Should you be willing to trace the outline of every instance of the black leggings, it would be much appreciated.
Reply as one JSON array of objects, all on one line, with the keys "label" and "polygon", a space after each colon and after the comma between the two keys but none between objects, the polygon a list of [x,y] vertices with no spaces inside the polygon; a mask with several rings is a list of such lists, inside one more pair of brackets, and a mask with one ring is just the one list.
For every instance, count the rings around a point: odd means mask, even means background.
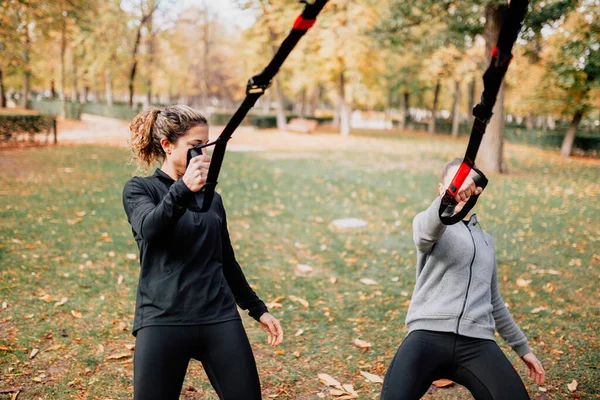
[{"label": "black leggings", "polygon": [[427,391],[433,381],[443,378],[449,379],[466,387],[477,400],[497,400],[504,399],[513,400],[530,399],[520,377],[495,341],[470,338],[449,333],[418,330],[410,333],[402,343],[390,365],[385,377],[380,400],[411,400],[420,399]]},{"label": "black leggings", "polygon": [[140,329],[137,334],[134,358],[134,400],[167,400],[179,398],[189,361],[193,358],[200,361],[212,385],[220,399],[233,400],[241,399],[248,400],[261,399],[261,391],[259,378],[252,350],[241,320],[232,320],[227,322],[196,326],[151,326]]}]

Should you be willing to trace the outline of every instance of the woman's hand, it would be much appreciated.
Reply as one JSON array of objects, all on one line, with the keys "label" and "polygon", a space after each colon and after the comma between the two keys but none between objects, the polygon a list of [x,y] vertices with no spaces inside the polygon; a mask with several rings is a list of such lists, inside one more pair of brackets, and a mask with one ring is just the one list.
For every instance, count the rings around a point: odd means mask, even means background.
[{"label": "woman's hand", "polygon": [[545,372],[540,362],[534,354],[531,352],[523,356],[522,359],[527,366],[528,370],[528,374],[530,378],[534,380],[537,385],[542,385],[544,381],[545,376]]},{"label": "woman's hand", "polygon": [[191,159],[185,173],[182,178],[185,185],[193,192],[197,192],[201,190],[205,185],[208,172],[210,166],[210,162],[211,158],[207,155],[201,155]]},{"label": "woman's hand", "polygon": [[259,319],[260,324],[264,327],[267,332],[268,336],[268,341],[269,345],[273,346],[277,346],[283,342],[283,330],[279,321],[269,313],[264,313]]},{"label": "woman's hand", "polygon": [[477,187],[473,179],[469,177],[465,180],[463,184],[456,194],[455,199],[458,203],[467,201],[472,195],[476,195],[481,194],[483,190],[481,187]]}]

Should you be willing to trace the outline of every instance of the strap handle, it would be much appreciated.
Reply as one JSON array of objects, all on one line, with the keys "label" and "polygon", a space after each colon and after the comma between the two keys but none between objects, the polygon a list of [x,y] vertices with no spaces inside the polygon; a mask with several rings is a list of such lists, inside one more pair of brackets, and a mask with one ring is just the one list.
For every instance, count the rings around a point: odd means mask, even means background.
[{"label": "strap handle", "polygon": [[[480,194],[471,195],[462,208],[458,213],[454,214],[455,209],[458,204],[455,198],[455,196],[460,186],[457,188],[451,183],[448,189],[444,195],[440,204],[439,212],[440,220],[446,225],[452,225],[464,219],[476,204]],[[481,187],[483,190],[487,186],[488,180],[481,170],[475,168],[467,167],[467,177],[471,169],[478,173],[473,179],[477,187]],[[456,175],[461,172],[461,168],[465,165],[464,161]]]}]

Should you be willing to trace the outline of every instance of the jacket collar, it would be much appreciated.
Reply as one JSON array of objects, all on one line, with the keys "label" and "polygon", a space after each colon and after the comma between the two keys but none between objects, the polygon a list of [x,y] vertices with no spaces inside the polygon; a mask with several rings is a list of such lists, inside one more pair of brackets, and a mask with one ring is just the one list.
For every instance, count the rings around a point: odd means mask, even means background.
[{"label": "jacket collar", "polygon": [[467,225],[471,227],[476,225],[478,222],[478,220],[476,214],[472,214],[467,224]]},{"label": "jacket collar", "polygon": [[156,168],[155,173],[152,175],[162,180],[163,181],[171,183],[175,182],[170,176],[159,168]]}]

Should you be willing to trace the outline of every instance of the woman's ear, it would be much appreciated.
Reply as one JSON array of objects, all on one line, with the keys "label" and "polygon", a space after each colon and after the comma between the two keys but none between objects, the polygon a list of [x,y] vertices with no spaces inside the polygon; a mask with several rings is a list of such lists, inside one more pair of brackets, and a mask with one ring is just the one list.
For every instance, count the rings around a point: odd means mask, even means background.
[{"label": "woman's ear", "polygon": [[173,145],[168,139],[164,138],[163,137],[160,141],[160,144],[165,154],[171,154]]},{"label": "woman's ear", "polygon": [[442,183],[438,183],[438,192],[440,195],[444,193],[445,191],[443,186]]}]

